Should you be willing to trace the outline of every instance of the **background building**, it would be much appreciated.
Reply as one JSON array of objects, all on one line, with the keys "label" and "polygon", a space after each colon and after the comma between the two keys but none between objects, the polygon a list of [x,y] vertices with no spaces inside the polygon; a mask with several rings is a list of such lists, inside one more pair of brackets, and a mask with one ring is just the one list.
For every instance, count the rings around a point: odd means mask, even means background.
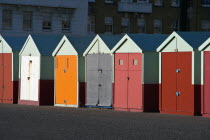
[{"label": "background building", "polygon": [[88,14],[87,15],[88,7],[88,1],[86,0],[29,0],[0,0],[0,33],[4,35],[22,35],[32,33],[64,34],[81,35],[87,34]]},{"label": "background building", "polygon": [[188,31],[205,31],[210,30],[210,0],[89,0],[89,12],[88,33],[104,33],[109,34],[132,33],[165,33],[167,34],[177,30]]}]

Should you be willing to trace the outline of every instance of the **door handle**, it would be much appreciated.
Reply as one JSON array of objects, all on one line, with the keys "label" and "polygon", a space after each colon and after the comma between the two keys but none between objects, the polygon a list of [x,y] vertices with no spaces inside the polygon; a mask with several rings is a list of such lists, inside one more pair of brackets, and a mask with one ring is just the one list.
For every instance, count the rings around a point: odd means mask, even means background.
[{"label": "door handle", "polygon": [[180,71],[180,69],[176,69],[176,73],[179,73]]},{"label": "door handle", "polygon": [[99,72],[102,73],[102,69],[98,69]]},{"label": "door handle", "polygon": [[176,96],[179,96],[180,94],[180,92],[176,92]]},{"label": "door handle", "polygon": [[64,71],[65,74],[67,71],[67,69],[62,70]]}]

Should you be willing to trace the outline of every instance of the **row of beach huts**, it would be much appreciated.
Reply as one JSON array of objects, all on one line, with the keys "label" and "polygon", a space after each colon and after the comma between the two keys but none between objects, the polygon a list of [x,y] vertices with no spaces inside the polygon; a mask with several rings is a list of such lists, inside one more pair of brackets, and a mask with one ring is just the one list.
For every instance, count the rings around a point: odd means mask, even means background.
[{"label": "row of beach huts", "polygon": [[210,32],[174,32],[170,35],[156,34],[137,34],[115,35],[77,36],[48,35],[34,34],[27,36],[16,36],[12,37],[6,36],[0,36],[0,103],[8,103],[32,105],[51,105],[69,107],[85,107],[110,108],[121,111],[144,112],[155,112],[160,111],[160,113],[191,115],[201,115],[210,117]]}]

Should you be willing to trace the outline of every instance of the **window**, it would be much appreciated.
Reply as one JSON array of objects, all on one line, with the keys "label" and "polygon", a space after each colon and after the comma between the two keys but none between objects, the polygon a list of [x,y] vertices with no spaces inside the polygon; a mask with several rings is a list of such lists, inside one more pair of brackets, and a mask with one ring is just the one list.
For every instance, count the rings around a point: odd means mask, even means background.
[{"label": "window", "polygon": [[88,32],[91,33],[95,33],[95,16],[89,16],[88,23]]},{"label": "window", "polygon": [[171,6],[174,7],[179,7],[179,0],[171,0]]},{"label": "window", "polygon": [[130,29],[130,26],[129,28],[130,24],[129,18],[122,18],[121,21],[121,33],[128,33]]},{"label": "window", "polygon": [[210,20],[202,20],[201,23],[201,29],[205,31],[210,31]]},{"label": "window", "polygon": [[66,19],[63,19],[62,22],[62,30],[65,31],[70,31],[70,20]]},{"label": "window", "polygon": [[2,15],[2,25],[4,29],[8,29],[12,28],[12,11],[10,10],[3,10]]},{"label": "window", "polygon": [[124,65],[124,62],[121,58],[119,61],[119,65]]},{"label": "window", "polygon": [[163,4],[163,0],[154,0],[154,5],[157,6],[162,6]]},{"label": "window", "polygon": [[28,29],[32,29],[32,12],[30,11],[24,11],[23,14],[23,29],[28,30]]},{"label": "window", "polygon": [[138,65],[138,60],[137,59],[133,59],[133,65]]},{"label": "window", "polygon": [[162,21],[159,19],[154,19],[154,26],[153,24],[154,28],[154,33],[161,33],[162,31]]},{"label": "window", "polygon": [[180,26],[179,25],[179,20],[174,20],[171,25],[171,29],[174,31],[178,31]]},{"label": "window", "polygon": [[146,26],[145,19],[141,19],[143,18],[139,19],[138,19],[137,23],[138,27],[138,32],[141,33],[145,33],[146,31]]},{"label": "window", "polygon": [[202,6],[205,7],[210,7],[210,0],[202,0]]},{"label": "window", "polygon": [[113,32],[113,18],[111,17],[105,17],[105,33],[112,34]]},{"label": "window", "polygon": [[113,3],[113,0],[105,0],[105,3]]},{"label": "window", "polygon": [[88,2],[95,2],[95,0],[88,0]]},{"label": "window", "polygon": [[121,2],[133,2],[133,0],[121,0]]},{"label": "window", "polygon": [[45,16],[43,20],[42,27],[44,30],[50,30],[51,28],[51,20],[50,16]]},{"label": "window", "polygon": [[148,0],[137,0],[137,3],[148,3],[150,1]]}]

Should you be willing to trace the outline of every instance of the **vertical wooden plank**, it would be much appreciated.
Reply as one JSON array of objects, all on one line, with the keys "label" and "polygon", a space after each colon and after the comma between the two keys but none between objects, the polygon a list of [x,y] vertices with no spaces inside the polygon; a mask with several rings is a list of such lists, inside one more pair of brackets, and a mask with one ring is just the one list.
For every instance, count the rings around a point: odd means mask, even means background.
[{"label": "vertical wooden plank", "polygon": [[118,53],[116,54],[115,55],[115,82],[114,87],[115,85],[114,92],[114,108],[120,108],[127,109],[128,105],[128,90],[127,86],[128,82],[127,83],[128,79],[128,54],[126,53]]},{"label": "vertical wooden plank", "polygon": [[210,114],[210,51],[206,51],[205,53],[204,51],[204,86],[203,101],[203,113],[206,114]]},{"label": "vertical wooden plank", "polygon": [[3,81],[4,79],[3,84],[4,85],[3,92],[3,102],[6,103],[13,103],[13,89],[12,74],[12,53],[4,53],[3,56],[4,54],[3,58],[4,56],[3,71]]},{"label": "vertical wooden plank", "polygon": [[3,74],[4,76],[3,69],[3,53],[0,53],[0,103],[3,103],[4,93],[3,95],[3,90],[2,85],[3,87],[3,81],[4,77]]},{"label": "vertical wooden plank", "polygon": [[161,100],[162,110],[160,111],[176,111],[176,82],[177,78],[176,73],[176,67],[177,59],[176,61],[177,54],[174,52],[162,52],[162,72],[161,71],[162,75],[161,94]]},{"label": "vertical wooden plank", "polygon": [[177,73],[177,91],[181,93],[179,94],[181,95],[177,96],[177,111],[180,112],[189,112],[193,113],[194,111],[194,85],[192,85],[192,52],[178,52],[177,55],[177,68],[180,69],[180,72]]},{"label": "vertical wooden plank", "polygon": [[129,73],[128,78],[129,76],[128,83],[128,108],[133,109],[135,109],[142,110],[143,102],[142,82],[142,54],[130,53],[129,56]]}]

